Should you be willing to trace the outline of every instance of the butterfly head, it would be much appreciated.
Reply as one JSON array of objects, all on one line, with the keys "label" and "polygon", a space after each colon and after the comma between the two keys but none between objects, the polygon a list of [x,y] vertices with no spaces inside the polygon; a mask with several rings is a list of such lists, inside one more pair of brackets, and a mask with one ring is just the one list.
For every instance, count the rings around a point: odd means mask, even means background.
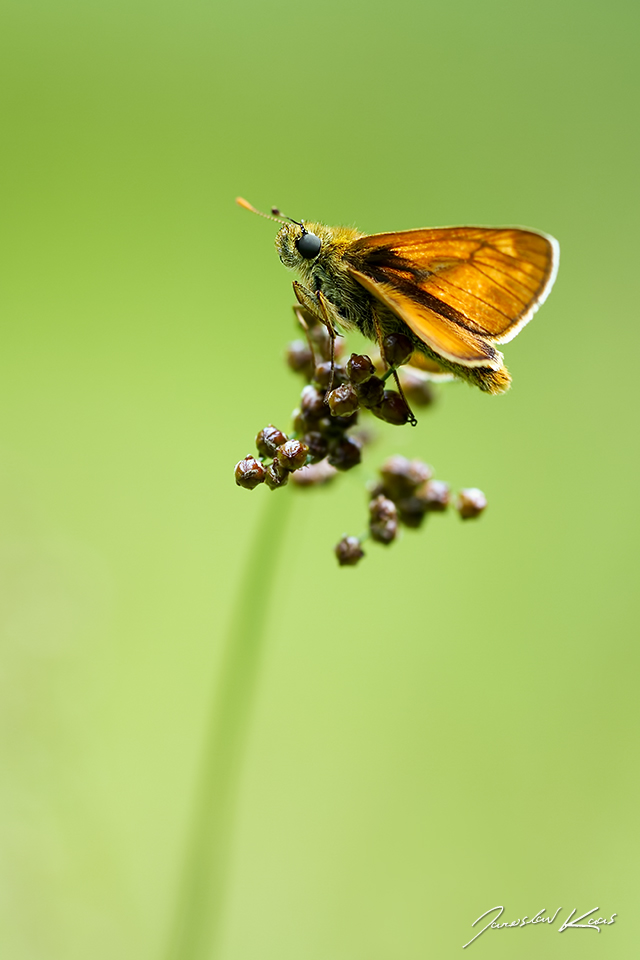
[{"label": "butterfly head", "polygon": [[320,224],[313,224],[291,221],[283,225],[277,235],[275,243],[278,254],[282,263],[290,269],[302,269],[313,264],[321,252],[328,239],[327,235],[327,228]]}]

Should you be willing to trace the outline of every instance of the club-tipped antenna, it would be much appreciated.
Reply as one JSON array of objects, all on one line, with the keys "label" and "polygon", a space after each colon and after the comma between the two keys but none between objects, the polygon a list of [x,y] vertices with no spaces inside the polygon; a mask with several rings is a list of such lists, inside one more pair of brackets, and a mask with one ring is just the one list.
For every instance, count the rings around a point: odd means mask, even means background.
[{"label": "club-tipped antenna", "polygon": [[277,207],[271,207],[271,215],[262,212],[257,209],[242,197],[236,197],[236,202],[242,207],[258,215],[275,222],[283,223],[287,221],[303,226],[301,223],[283,215]]},{"label": "club-tipped antenna", "polygon": [[277,208],[272,208],[273,216],[262,212],[257,209],[242,197],[237,197],[236,202],[242,207],[260,216],[278,223],[283,223],[284,221],[281,217]]}]

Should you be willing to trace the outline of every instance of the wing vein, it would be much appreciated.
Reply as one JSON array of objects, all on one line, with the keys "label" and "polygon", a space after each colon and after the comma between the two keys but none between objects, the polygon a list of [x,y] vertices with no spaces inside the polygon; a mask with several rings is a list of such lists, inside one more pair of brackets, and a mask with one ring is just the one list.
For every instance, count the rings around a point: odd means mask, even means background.
[{"label": "wing vein", "polygon": [[[475,256],[480,253],[482,249],[487,249],[498,255],[500,257],[506,258],[512,261],[517,265],[521,265],[525,263],[542,272],[545,273],[545,268],[538,266],[533,260],[519,256],[512,255],[505,252],[498,247],[491,243],[482,242],[477,252],[472,256]],[[543,256],[541,254],[536,253],[536,256]],[[546,258],[544,258],[546,263]]]},{"label": "wing vein", "polygon": [[[529,301],[525,301],[514,292],[500,283],[482,270],[474,262],[474,268],[477,269],[480,274],[488,279],[500,289],[506,292],[510,296],[522,303],[523,307],[527,307]],[[502,271],[496,271],[504,274],[503,275],[508,277],[509,276]]]},{"label": "wing vein", "polygon": [[[465,290],[453,283],[444,276],[441,276],[436,279],[442,282],[442,281],[457,290],[459,290],[481,303],[489,309],[498,313],[506,319],[510,321],[513,319],[509,315],[500,310],[494,305],[487,302],[475,294]],[[467,317],[474,322],[472,317]],[[434,280],[429,281],[433,284]]]}]

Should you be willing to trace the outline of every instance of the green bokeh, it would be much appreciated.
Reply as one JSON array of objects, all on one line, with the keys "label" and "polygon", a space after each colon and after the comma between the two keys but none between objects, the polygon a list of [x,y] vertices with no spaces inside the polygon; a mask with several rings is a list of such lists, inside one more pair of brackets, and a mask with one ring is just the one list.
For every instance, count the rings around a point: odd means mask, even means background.
[{"label": "green bokeh", "polygon": [[[389,427],[362,467],[329,491],[296,497],[270,608],[265,650],[238,801],[224,930],[224,960],[416,960],[459,956],[476,916],[501,903],[509,921],[543,908],[618,913],[618,924],[595,933],[547,928],[489,931],[470,948],[477,957],[629,960],[638,946],[638,807],[635,576],[637,529],[637,352],[638,6],[630,2],[343,3],[303,3],[103,2],[5,2],[0,50],[3,109],[0,514],[3,640],[0,698],[3,760],[1,956],[16,960],[149,960],[161,957],[169,932],[211,692],[238,584],[268,492],[237,490],[230,471],[265,422],[286,423],[300,385],[280,360],[292,330],[290,279],[273,253],[274,227],[234,207],[239,192],[264,209],[275,202],[293,215],[375,231],[452,223],[527,224],[558,236],[563,255],[556,289],[535,321],[505,350],[515,388],[497,399],[451,384],[416,429]],[[343,531],[358,532],[364,521],[363,483],[383,456],[394,451],[425,458],[454,486],[477,485],[487,492],[491,509],[476,525],[441,516],[388,550],[372,548],[358,569],[338,570],[330,548]]]}]

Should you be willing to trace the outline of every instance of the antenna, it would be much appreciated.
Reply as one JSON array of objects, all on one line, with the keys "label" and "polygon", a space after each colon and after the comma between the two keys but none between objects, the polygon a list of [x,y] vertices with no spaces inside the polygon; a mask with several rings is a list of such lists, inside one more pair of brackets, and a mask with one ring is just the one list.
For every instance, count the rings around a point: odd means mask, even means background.
[{"label": "antenna", "polygon": [[299,222],[283,215],[277,207],[271,207],[271,215],[262,212],[258,210],[246,200],[241,197],[236,197],[236,202],[242,207],[254,213],[272,221],[281,223],[288,221],[300,226],[304,229],[302,222]]},{"label": "antenna", "polygon": [[273,217],[258,210],[246,200],[241,197],[237,197],[236,202],[242,207],[258,215],[275,222],[283,223],[284,221],[281,217],[277,208],[272,208]]}]

